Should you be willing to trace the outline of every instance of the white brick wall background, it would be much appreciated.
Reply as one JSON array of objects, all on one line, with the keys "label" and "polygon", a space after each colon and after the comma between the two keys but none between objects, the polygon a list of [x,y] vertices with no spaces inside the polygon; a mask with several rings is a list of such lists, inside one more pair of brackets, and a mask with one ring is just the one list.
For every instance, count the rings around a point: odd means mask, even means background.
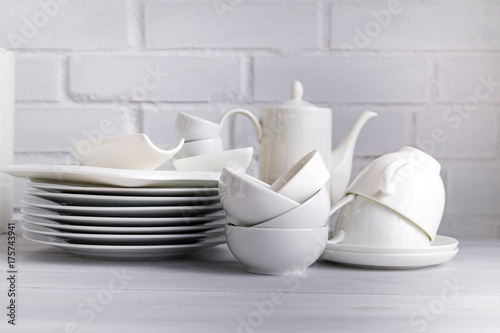
[{"label": "white brick wall background", "polygon": [[[358,141],[353,176],[372,158],[410,144],[425,149],[441,162],[447,193],[447,205],[440,233],[458,237],[500,237],[500,152],[499,143],[500,83],[500,1],[362,1],[252,1],[230,0],[204,1],[158,1],[154,0],[92,1],[47,0],[37,1],[0,0],[0,47],[13,48],[17,53],[16,163],[76,163],[68,151],[68,141],[95,134],[103,120],[113,122],[112,130],[106,128],[105,135],[145,132],[158,144],[174,141],[173,126],[177,112],[186,111],[215,121],[225,110],[243,106],[258,115],[260,108],[288,99],[290,83],[297,78],[304,83],[306,100],[333,109],[334,146],[338,142],[359,113],[367,108],[381,114],[367,124]],[[224,130],[225,147],[258,146],[251,125],[238,117],[232,120],[233,128]],[[15,199],[19,208],[24,182],[17,180]],[[165,74],[155,79],[149,74],[157,70]],[[256,161],[249,172],[256,174]]]}]

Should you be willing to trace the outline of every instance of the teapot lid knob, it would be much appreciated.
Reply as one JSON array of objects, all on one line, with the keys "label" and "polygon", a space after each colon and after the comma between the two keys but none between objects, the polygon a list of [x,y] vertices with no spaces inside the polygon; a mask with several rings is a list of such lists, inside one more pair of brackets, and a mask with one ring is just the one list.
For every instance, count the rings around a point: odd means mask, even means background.
[{"label": "teapot lid knob", "polygon": [[303,87],[300,81],[294,81],[291,88],[291,95],[292,99],[298,100],[297,99],[301,100],[303,96]]}]

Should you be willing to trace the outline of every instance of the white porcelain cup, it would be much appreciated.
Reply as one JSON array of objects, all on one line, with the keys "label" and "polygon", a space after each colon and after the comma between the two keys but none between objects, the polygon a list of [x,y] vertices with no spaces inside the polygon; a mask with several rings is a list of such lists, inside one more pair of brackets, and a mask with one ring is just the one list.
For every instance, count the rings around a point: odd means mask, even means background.
[{"label": "white porcelain cup", "polygon": [[302,203],[307,200],[327,183],[330,177],[329,171],[320,154],[317,150],[313,150],[304,156],[289,168],[271,185],[271,189],[297,202]]},{"label": "white porcelain cup", "polygon": [[352,194],[347,197],[352,199],[341,209],[338,214],[333,234],[333,239],[328,242],[334,243],[365,246],[405,248],[430,246],[431,241],[427,233],[411,221],[392,210],[376,202],[364,197]]},{"label": "white porcelain cup", "polygon": [[185,113],[179,113],[176,119],[175,130],[176,135],[179,139],[184,138],[186,142],[217,138],[221,136],[222,128],[226,120],[231,116],[239,114],[243,115],[249,119],[253,125],[257,133],[258,139],[261,137],[261,129],[257,118],[249,111],[242,109],[233,109],[224,113],[220,118],[218,123],[213,122]]},{"label": "white porcelain cup", "polygon": [[185,113],[179,113],[176,119],[175,128],[175,133],[178,138],[184,138],[186,142],[193,141],[216,138],[220,137],[222,129],[222,125]]},{"label": "white porcelain cup", "polygon": [[389,208],[416,224],[428,234],[432,241],[435,237],[443,214],[445,203],[445,191],[443,182],[440,175],[440,164],[429,155],[415,148],[409,147],[403,147],[400,151],[384,155],[369,163],[359,174],[347,189],[345,193],[354,193],[370,199],[384,206]]},{"label": "white porcelain cup", "polygon": [[181,150],[177,154],[178,158],[186,158],[194,156],[209,154],[218,153],[223,151],[223,143],[221,137],[217,138],[207,139],[195,141],[185,142]]}]

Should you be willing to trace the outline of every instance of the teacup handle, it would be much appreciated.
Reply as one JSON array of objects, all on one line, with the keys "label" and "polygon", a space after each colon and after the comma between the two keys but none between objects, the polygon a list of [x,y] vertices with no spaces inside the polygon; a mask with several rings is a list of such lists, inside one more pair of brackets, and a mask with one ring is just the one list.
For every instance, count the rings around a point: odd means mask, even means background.
[{"label": "teacup handle", "polygon": [[[330,216],[338,210],[355,199],[356,194],[349,194],[332,206],[330,212]],[[343,241],[345,237],[345,231],[341,228],[334,237],[328,240],[326,244],[335,244],[339,243]]]},{"label": "teacup handle", "polygon": [[395,184],[396,179],[394,176],[399,168],[408,164],[408,162],[405,158],[401,158],[394,161],[387,166],[384,172],[379,181],[378,187],[381,192],[386,195],[392,194],[396,191]]},{"label": "teacup handle", "polygon": [[261,141],[262,135],[262,128],[258,120],[255,116],[254,114],[247,110],[243,109],[233,109],[224,113],[219,120],[219,123],[222,127],[224,122],[229,116],[236,114],[240,114],[246,116],[252,123],[255,129],[257,136],[258,141]]}]

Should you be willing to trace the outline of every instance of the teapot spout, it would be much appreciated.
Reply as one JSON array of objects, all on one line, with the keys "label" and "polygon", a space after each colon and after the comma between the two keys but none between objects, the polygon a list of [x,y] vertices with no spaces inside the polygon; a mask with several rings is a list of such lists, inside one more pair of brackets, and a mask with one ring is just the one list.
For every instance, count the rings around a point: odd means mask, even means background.
[{"label": "teapot spout", "polygon": [[354,150],[358,136],[365,123],[370,119],[377,116],[377,113],[370,111],[364,111],[355,122],[335,150],[331,153],[330,160],[330,181],[329,185],[330,189],[330,199],[332,206],[344,196],[351,175]]}]

